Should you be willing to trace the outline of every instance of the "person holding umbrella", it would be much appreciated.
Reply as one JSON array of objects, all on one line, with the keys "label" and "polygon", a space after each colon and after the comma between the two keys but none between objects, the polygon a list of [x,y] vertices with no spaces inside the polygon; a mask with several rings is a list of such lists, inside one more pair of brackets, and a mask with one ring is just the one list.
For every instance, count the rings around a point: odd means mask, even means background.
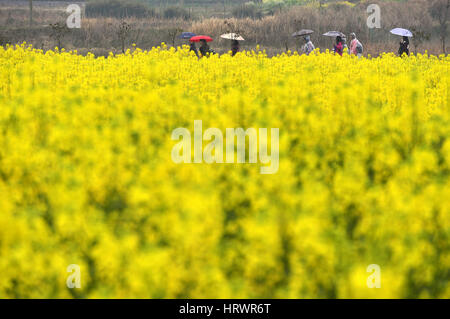
[{"label": "person holding umbrella", "polygon": [[191,43],[200,42],[201,44],[200,48],[199,49],[201,56],[201,57],[209,55],[207,54],[209,53],[214,53],[214,51],[210,49],[207,43],[212,41],[212,38],[208,36],[203,35],[199,35],[197,36],[191,37],[190,40]]},{"label": "person holding umbrella", "polygon": [[333,47],[333,52],[336,53],[337,53],[342,56],[343,55],[344,47],[344,43],[342,39],[346,36],[341,32],[337,31],[329,31],[326,33],[322,35],[330,37],[336,37],[336,43]]},{"label": "person holding umbrella", "polygon": [[413,36],[412,32],[406,29],[400,28],[395,28],[390,31],[391,34],[402,36],[402,41],[400,42],[400,46],[398,52],[399,56],[403,56],[403,54],[405,54],[409,56],[409,37],[413,37]]},{"label": "person holding umbrella", "polygon": [[403,36],[403,38],[401,42],[400,41],[400,46],[398,52],[398,53],[400,57],[404,55],[402,54],[405,54],[409,56],[409,38],[407,36]]},{"label": "person holding umbrella", "polygon": [[240,50],[240,48],[239,41],[237,40],[232,40],[231,48],[231,52],[232,52],[231,56],[235,56]]},{"label": "person holding umbrella", "polygon": [[207,56],[208,53],[211,53],[211,50],[207,43],[208,42],[204,39],[201,39],[200,41],[201,45],[199,49],[200,53],[202,57]]},{"label": "person holding umbrella", "polygon": [[343,53],[346,52],[348,53],[346,54],[350,54],[350,53],[347,43],[347,39],[345,35],[342,38],[343,49]]},{"label": "person holding umbrella", "polygon": [[336,44],[334,45],[333,52],[338,53],[341,57],[343,54],[344,48],[343,41],[341,36],[337,36],[336,39]]},{"label": "person holding umbrella", "polygon": [[193,51],[197,57],[198,59],[199,57],[199,56],[197,48],[195,42],[190,42],[190,50],[189,50],[190,52]]},{"label": "person holding umbrella", "polygon": [[[179,38],[182,39],[186,39],[190,40],[192,37],[196,36],[196,34],[191,32],[182,32]],[[197,48],[196,47],[195,42],[190,42],[190,50],[188,51],[193,51],[197,57],[199,57]]]},{"label": "person holding umbrella", "polygon": [[315,46],[313,44],[309,35],[308,35],[304,37],[305,43],[302,49],[303,53],[307,55],[308,55],[315,50]]},{"label": "person holding umbrella", "polygon": [[291,35],[294,37],[303,37],[305,42],[305,43],[302,47],[302,52],[307,55],[308,55],[313,51],[316,49],[311,41],[310,35],[315,32],[312,30],[307,29],[303,29],[301,30],[296,32]]},{"label": "person holding umbrella", "polygon": [[225,34],[222,34],[220,37],[224,39],[231,40],[231,56],[235,56],[240,50],[240,46],[239,41],[244,41],[244,38],[240,35],[236,33],[229,33]]}]

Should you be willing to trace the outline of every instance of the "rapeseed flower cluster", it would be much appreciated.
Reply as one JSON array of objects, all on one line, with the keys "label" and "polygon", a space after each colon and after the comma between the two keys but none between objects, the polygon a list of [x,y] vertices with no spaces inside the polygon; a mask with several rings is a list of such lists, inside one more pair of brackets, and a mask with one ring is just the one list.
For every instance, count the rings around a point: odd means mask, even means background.
[{"label": "rapeseed flower cluster", "polygon": [[[363,59],[317,52],[308,56],[289,52],[269,59],[262,50],[198,59],[185,48],[167,48],[164,44],[147,52],[136,48],[123,54],[105,57],[83,56],[62,50],[44,52],[25,45],[0,47],[0,298],[100,298],[349,298],[450,297],[450,142],[449,75],[450,57],[421,55],[402,58],[389,54]],[[171,131],[178,127],[193,129],[194,120],[203,120],[203,127],[230,128],[279,128],[279,171],[272,175],[261,175],[256,164],[175,164],[171,159]],[[67,265],[78,264],[81,270],[81,288],[67,288]],[[369,289],[367,265],[378,264],[381,270],[381,288]]]}]

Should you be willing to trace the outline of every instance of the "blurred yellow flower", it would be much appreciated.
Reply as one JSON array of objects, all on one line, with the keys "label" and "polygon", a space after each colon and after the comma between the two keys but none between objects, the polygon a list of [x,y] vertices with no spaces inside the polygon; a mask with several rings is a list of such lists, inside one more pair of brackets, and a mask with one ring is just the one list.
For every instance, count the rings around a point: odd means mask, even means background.
[{"label": "blurred yellow flower", "polygon": [[[289,52],[270,58],[261,50],[197,59],[186,47],[169,49],[165,43],[148,51],[138,49],[106,57],[83,56],[61,50],[44,52],[25,44],[0,48],[0,298],[128,297],[133,298],[319,298],[450,297],[450,161],[449,56],[419,55],[401,59],[389,53],[369,60],[317,52],[309,56]],[[172,129],[189,126],[200,118],[206,127],[229,128],[280,128],[280,168],[275,175],[261,175],[257,164],[176,164],[171,161]],[[66,288],[67,265],[78,264],[81,270],[81,289]],[[366,267],[371,264],[381,265],[381,289],[368,288]]]}]

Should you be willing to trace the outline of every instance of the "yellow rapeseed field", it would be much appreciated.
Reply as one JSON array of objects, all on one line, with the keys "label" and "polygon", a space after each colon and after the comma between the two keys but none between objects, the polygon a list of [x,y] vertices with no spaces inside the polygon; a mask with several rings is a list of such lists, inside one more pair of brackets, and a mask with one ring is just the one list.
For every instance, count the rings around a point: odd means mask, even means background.
[{"label": "yellow rapeseed field", "polygon": [[[164,44],[149,51],[136,50],[107,58],[61,51],[43,52],[24,45],[0,47],[0,298],[74,297],[161,298],[351,298],[450,297],[450,139],[449,76],[450,57],[420,55],[402,58],[389,54],[361,59],[318,52],[310,56],[287,53],[269,59],[263,51],[241,52],[236,57],[216,55],[198,60],[187,48],[169,49]],[[260,173],[260,164],[175,164],[171,158],[173,129],[181,126],[193,131],[194,120],[202,120],[203,128],[279,128],[279,171],[268,176]],[[80,265],[81,288],[67,288],[68,265]],[[373,264],[380,265],[381,288],[369,288],[367,267]]]}]

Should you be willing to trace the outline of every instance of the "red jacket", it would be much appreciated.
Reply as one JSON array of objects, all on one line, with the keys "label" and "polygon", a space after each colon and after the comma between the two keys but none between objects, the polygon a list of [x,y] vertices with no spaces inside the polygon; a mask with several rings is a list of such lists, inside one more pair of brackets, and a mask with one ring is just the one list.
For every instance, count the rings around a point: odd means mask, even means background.
[{"label": "red jacket", "polygon": [[342,43],[340,41],[338,44],[334,46],[334,52],[335,52],[342,56],[343,54],[343,50],[344,48]]}]

